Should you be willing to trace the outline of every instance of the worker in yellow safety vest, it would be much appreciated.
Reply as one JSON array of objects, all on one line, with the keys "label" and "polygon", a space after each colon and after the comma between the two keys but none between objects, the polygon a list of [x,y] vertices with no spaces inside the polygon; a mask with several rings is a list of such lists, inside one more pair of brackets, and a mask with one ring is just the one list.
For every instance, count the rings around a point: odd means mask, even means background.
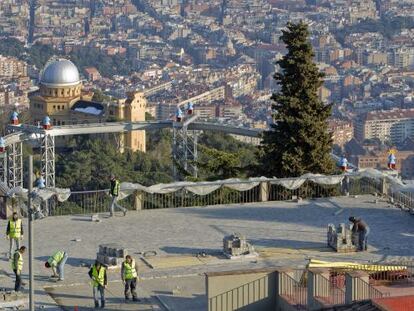
[{"label": "worker in yellow safety vest", "polygon": [[17,212],[14,212],[11,219],[8,222],[8,223],[6,231],[6,238],[10,240],[9,253],[9,259],[13,258],[12,257],[13,251],[13,244],[15,244],[15,250],[19,250],[20,246],[20,242],[23,238],[23,230],[22,219],[20,219]]},{"label": "worker in yellow safety vest", "polygon": [[101,308],[105,308],[105,288],[107,288],[107,276],[106,269],[99,261],[95,261],[94,265],[93,265],[89,271],[89,277],[92,279],[93,293],[95,308],[99,308],[98,293],[99,292],[101,300]]},{"label": "worker in yellow safety vest", "polygon": [[58,281],[63,281],[64,279],[64,266],[68,258],[67,252],[59,250],[61,251],[56,251],[45,263],[45,267],[48,268],[52,268],[53,273],[52,278],[58,278]]},{"label": "worker in yellow safety vest", "polygon": [[111,218],[114,214],[114,212],[115,208],[116,208],[122,211],[124,216],[126,215],[127,211],[127,209],[118,204],[118,199],[120,192],[120,183],[119,179],[116,178],[114,174],[113,173],[110,177],[110,191],[109,193],[112,198],[109,210]]},{"label": "worker in yellow safety vest", "polygon": [[11,261],[11,266],[16,278],[15,283],[15,291],[18,292],[20,291],[22,284],[21,274],[23,269],[23,255],[27,249],[25,248],[27,247],[23,246],[16,250]]},{"label": "worker in yellow safety vest", "polygon": [[136,288],[138,273],[138,265],[134,259],[129,255],[127,255],[124,262],[123,262],[121,270],[121,276],[123,283],[125,287],[124,290],[126,302],[130,299],[129,292],[131,292],[133,301],[135,302],[139,302],[140,301],[137,296]]}]

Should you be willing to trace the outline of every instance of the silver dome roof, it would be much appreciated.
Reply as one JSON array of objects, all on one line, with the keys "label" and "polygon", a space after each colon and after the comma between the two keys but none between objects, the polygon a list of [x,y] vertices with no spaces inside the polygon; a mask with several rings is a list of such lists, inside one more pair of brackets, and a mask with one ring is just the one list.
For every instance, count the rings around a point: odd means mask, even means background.
[{"label": "silver dome roof", "polygon": [[76,85],[80,83],[80,79],[79,72],[76,66],[70,61],[66,59],[56,59],[48,62],[43,70],[41,74],[40,80],[41,84],[51,87],[55,87],[72,86]]}]

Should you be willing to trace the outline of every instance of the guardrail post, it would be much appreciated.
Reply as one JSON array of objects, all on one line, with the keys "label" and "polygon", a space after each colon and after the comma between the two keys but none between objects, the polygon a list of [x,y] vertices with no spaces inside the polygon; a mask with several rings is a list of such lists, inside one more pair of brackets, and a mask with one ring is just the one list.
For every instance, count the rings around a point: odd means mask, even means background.
[{"label": "guardrail post", "polygon": [[325,283],[319,277],[321,276],[326,278],[324,279],[329,279],[329,270],[325,269],[318,269],[314,268],[308,270],[307,284],[308,300],[308,306],[309,310],[317,310],[321,309],[322,305],[315,297],[329,297],[329,287],[327,288]]},{"label": "guardrail post", "polygon": [[345,300],[345,304],[349,304],[355,301],[362,300],[366,300],[370,298],[369,288],[365,288],[365,286],[361,286],[361,282],[358,282],[358,280],[362,280],[364,284],[365,283],[369,284],[369,277],[368,273],[361,271],[350,271],[346,273],[345,283],[346,281]]},{"label": "guardrail post", "polygon": [[259,187],[260,187],[259,198],[260,202],[267,202],[269,197],[269,183],[267,182],[260,182]]},{"label": "guardrail post", "polygon": [[141,191],[135,191],[134,194],[134,208],[137,212],[138,211],[143,209],[143,192]]},{"label": "guardrail post", "polygon": [[386,195],[384,196],[388,195],[388,186],[387,181],[385,177],[384,176],[381,180],[381,191],[382,195]]}]

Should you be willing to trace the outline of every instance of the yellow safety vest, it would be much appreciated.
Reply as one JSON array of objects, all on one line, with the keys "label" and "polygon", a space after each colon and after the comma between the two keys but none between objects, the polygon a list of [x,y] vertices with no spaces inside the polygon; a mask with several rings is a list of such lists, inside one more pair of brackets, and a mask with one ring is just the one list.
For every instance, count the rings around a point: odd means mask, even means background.
[{"label": "yellow safety vest", "polygon": [[17,221],[11,220],[9,220],[9,229],[10,227],[9,236],[11,238],[20,238],[21,236],[21,230],[22,220],[20,219],[15,220]]},{"label": "yellow safety vest", "polygon": [[129,280],[132,279],[137,278],[137,272],[135,266],[135,260],[132,260],[131,264],[130,264],[125,261],[124,260],[123,266],[124,264],[124,278],[125,280]]},{"label": "yellow safety vest", "polygon": [[55,254],[48,259],[48,262],[51,267],[55,267],[60,263],[63,258],[65,254],[63,251],[56,251]]},{"label": "yellow safety vest", "polygon": [[93,287],[98,287],[98,285],[103,286],[104,286],[105,278],[105,269],[102,265],[101,267],[99,271],[99,273],[95,265],[93,265],[92,272],[92,283]]},{"label": "yellow safety vest", "polygon": [[120,181],[116,179],[114,185],[113,189],[111,189],[111,195],[113,196],[117,196],[119,195],[120,187]]},{"label": "yellow safety vest", "polygon": [[23,267],[23,257],[19,251],[15,251],[14,255],[17,253],[19,257],[18,258],[17,266],[16,266],[14,258],[15,256],[13,256],[11,264],[12,268],[12,270],[16,270],[20,272],[22,271]]}]

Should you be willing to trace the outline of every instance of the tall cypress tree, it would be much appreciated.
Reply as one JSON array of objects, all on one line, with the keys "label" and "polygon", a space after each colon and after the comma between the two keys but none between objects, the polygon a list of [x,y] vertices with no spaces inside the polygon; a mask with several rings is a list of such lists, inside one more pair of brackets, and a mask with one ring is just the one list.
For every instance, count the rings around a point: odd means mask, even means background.
[{"label": "tall cypress tree", "polygon": [[279,91],[273,94],[274,105],[272,105],[274,122],[269,130],[264,133],[260,151],[260,159],[262,174],[279,177],[295,177],[307,173],[317,173],[328,174],[333,171],[334,165],[330,155],[332,147],[331,135],[328,130],[327,118],[331,115],[332,105],[326,105],[318,99],[318,89],[323,83],[322,76],[313,60],[314,54],[309,38],[309,32],[306,24],[302,22],[297,24],[288,22],[287,27],[283,32],[281,39],[286,45],[288,53],[276,63],[280,66],[280,71],[273,76],[281,87]]}]

